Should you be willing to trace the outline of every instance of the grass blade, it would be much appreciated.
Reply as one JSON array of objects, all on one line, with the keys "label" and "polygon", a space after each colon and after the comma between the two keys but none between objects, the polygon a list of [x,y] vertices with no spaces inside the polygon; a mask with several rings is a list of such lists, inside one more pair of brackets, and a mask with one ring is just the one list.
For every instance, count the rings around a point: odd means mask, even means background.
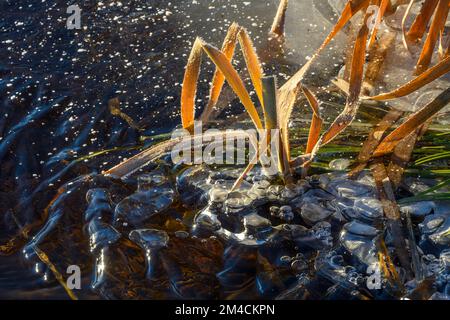
[{"label": "grass blade", "polygon": [[422,192],[417,194],[416,196],[422,196],[433,193],[436,191],[448,186],[450,186],[450,179],[447,179],[430,188]]},{"label": "grass blade", "polygon": [[265,130],[278,129],[277,99],[276,92],[276,80],[274,76],[269,76],[261,79],[262,87],[262,94],[264,103],[263,105],[265,125]]},{"label": "grass blade", "polygon": [[270,30],[270,33],[278,37],[282,37],[284,36],[284,32],[286,13],[287,8],[288,4],[288,0],[280,0],[280,3],[274,20]]},{"label": "grass blade", "polygon": [[415,130],[401,141],[398,144],[395,148],[390,161],[387,169],[389,178],[390,179],[395,190],[397,189],[401,182],[405,171],[407,166],[410,161],[416,144],[419,139],[424,135],[428,128],[430,123],[428,122],[421,126]]},{"label": "grass blade", "polygon": [[426,0],[422,6],[421,10],[419,14],[416,18],[407,34],[407,39],[412,42],[416,42],[420,40],[423,36],[427,28],[429,22],[434,12],[439,0]]},{"label": "grass blade", "polygon": [[396,254],[402,266],[407,272],[411,272],[411,268],[406,245],[402,230],[401,214],[395,198],[394,192],[385,167],[381,159],[379,157],[371,166],[371,170],[373,174],[381,203],[383,208],[384,214],[387,219],[387,227],[390,231],[392,236]]},{"label": "grass blade", "polygon": [[182,87],[181,98],[181,115],[183,128],[187,129],[191,132],[193,129],[194,120],[195,114],[195,101],[198,81],[201,63],[202,49],[202,41],[199,37],[195,41],[190,54],[186,68]]},{"label": "grass blade", "polygon": [[262,106],[264,104],[261,80],[263,76],[263,71],[260,62],[253,44],[249,36],[247,31],[242,27],[238,35],[239,42],[241,47],[246,64],[248,70],[256,93]]},{"label": "grass blade", "polygon": [[[127,177],[149,163],[168,153],[178,144],[182,142],[185,137],[178,137],[158,143],[139,153],[134,156],[103,172],[102,174],[115,176],[120,178]],[[204,141],[210,141],[219,136],[225,141],[230,138],[237,139],[239,138],[244,139],[248,138],[248,134],[246,131],[238,130],[233,132],[233,134],[227,134],[227,132],[210,132],[204,133],[201,137]],[[189,139],[197,139],[198,137],[192,135]]]},{"label": "grass blade", "polygon": [[402,29],[402,40],[405,48],[409,51],[409,47],[407,39],[407,37],[406,22],[412,8],[412,7],[416,0],[410,0],[410,1],[402,19],[401,27]]},{"label": "grass blade", "polygon": [[423,201],[446,201],[450,200],[450,192],[445,192],[447,193],[440,193],[425,195],[421,196],[417,196],[406,198],[399,200],[399,204],[405,204],[418,202]]},{"label": "grass blade", "polygon": [[450,87],[444,91],[430,103],[415,113],[411,116],[400,126],[385,138],[375,151],[375,156],[381,156],[388,153],[392,152],[392,151],[400,141],[410,134],[420,126],[426,122],[430,119],[439,111],[447,105],[450,101]]},{"label": "grass blade", "polygon": [[[357,40],[355,42],[354,52],[351,69],[349,93],[346,105],[343,111],[336,119],[331,126],[323,136],[322,140],[322,144],[327,144],[332,140],[349,125],[353,121],[360,104],[359,96],[360,96],[363,80],[363,76],[366,52],[366,43],[369,30],[364,22],[358,34]],[[368,16],[366,16],[365,23],[367,20]]]},{"label": "grass blade", "polygon": [[[272,142],[272,130],[275,129],[279,129],[277,107],[277,94],[276,81],[275,77],[271,76],[262,78],[264,105],[264,110],[265,126],[267,138],[267,148]],[[290,167],[288,160],[288,156],[284,147],[283,138],[279,130],[277,131],[278,137],[275,137],[277,155],[271,155],[272,161],[276,157],[278,161],[278,166],[279,170],[282,175],[285,182],[290,181],[291,177]]]},{"label": "grass blade", "polygon": [[350,172],[349,177],[356,177],[366,166],[368,162],[372,157],[375,150],[379,144],[383,137],[386,131],[390,128],[399,120],[403,113],[403,112],[393,109],[391,109],[375,127],[371,130],[367,139],[364,143],[360,152],[358,156],[357,161],[358,165]]},{"label": "grass blade", "polygon": [[382,20],[388,6],[390,2],[390,0],[381,0],[380,6],[379,7],[378,12],[372,32],[370,37],[369,44],[370,48],[375,43],[378,30],[380,24]]},{"label": "grass blade", "polygon": [[430,162],[437,160],[450,158],[450,151],[445,151],[447,152],[442,152],[428,156],[416,160],[415,165],[421,165],[425,163]]},{"label": "grass blade", "polygon": [[315,96],[306,86],[302,86],[302,90],[307,99],[310,106],[313,112],[313,115],[311,123],[309,132],[307,145],[306,149],[306,153],[310,153],[312,152],[320,137],[320,133],[323,125],[323,120],[320,114],[319,103],[318,99]]},{"label": "grass blade", "polygon": [[[201,116],[201,120],[205,125],[208,121],[212,111],[217,104],[220,95],[225,81],[225,78],[219,68],[216,68],[211,85],[208,103],[206,107]],[[235,51],[237,40],[237,36],[241,27],[234,22],[230,27],[224,40],[222,47],[222,51],[229,61],[231,61],[233,57]]]},{"label": "grass blade", "polygon": [[368,53],[368,61],[364,78],[363,90],[362,95],[370,94],[376,86],[377,79],[378,80],[388,51],[391,47],[397,35],[393,32],[384,32],[380,38],[376,45],[371,47]]},{"label": "grass blade", "polygon": [[307,144],[305,154],[311,154],[310,160],[303,166],[302,173],[303,178],[307,176],[308,171],[310,164],[317,153],[320,145],[319,141],[322,127],[323,125],[323,120],[320,115],[319,102],[313,93],[306,87],[302,85],[302,90],[307,99],[310,106],[313,112],[313,114],[309,131]]}]

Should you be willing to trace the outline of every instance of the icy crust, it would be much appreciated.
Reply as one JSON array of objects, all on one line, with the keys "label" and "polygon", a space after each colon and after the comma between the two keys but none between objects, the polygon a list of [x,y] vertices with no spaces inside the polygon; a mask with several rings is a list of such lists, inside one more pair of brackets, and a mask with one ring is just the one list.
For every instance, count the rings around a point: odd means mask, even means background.
[{"label": "icy crust", "polygon": [[[257,170],[249,175],[238,190],[231,192],[231,187],[242,169],[219,168],[215,170],[204,165],[176,168],[163,162],[144,173],[139,173],[125,181],[113,177],[93,176],[83,177],[67,185],[65,193],[51,207],[48,222],[26,247],[24,251],[29,260],[33,258],[36,245],[48,252],[55,263],[63,269],[64,263],[81,264],[93,290],[105,298],[179,298],[190,299],[241,298],[302,299],[394,298],[395,290],[382,276],[377,289],[367,285],[378,261],[377,244],[380,237],[384,239],[389,251],[393,252],[391,235],[385,230],[382,205],[378,199],[372,177],[364,172],[357,180],[349,180],[346,175],[338,172],[313,176],[288,186],[277,184],[277,179],[267,177]],[[420,202],[402,206],[400,211],[411,214],[416,240],[425,276],[433,284],[424,297],[436,299],[449,299],[450,288],[449,277],[450,212],[446,203]],[[405,296],[418,290],[418,279],[407,279],[404,270],[398,267],[397,272],[406,289]],[[422,189],[416,183],[411,183],[410,194]],[[65,244],[72,242],[71,251]],[[68,222],[73,230],[68,234]]]}]

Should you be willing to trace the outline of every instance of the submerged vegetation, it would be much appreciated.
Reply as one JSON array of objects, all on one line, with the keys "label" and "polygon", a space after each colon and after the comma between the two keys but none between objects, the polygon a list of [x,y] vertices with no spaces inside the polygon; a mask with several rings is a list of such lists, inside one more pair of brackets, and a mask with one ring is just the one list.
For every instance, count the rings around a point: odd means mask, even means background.
[{"label": "submerged vegetation", "polygon": [[[46,224],[38,234],[30,239],[27,229],[21,235],[30,241],[23,252],[33,252],[51,269],[72,299],[77,297],[65,284],[56,267],[39,246],[60,222],[65,211],[76,216],[75,202],[88,202],[81,222],[89,235],[92,255],[96,265],[93,286],[106,298],[124,297],[119,282],[126,279],[135,285],[133,294],[148,297],[214,298],[218,297],[323,298],[314,289],[332,298],[397,298],[421,296],[427,299],[441,290],[424,288],[427,279],[422,261],[426,256],[416,241],[419,227],[423,231],[423,242],[447,264],[450,217],[423,218],[439,211],[433,201],[450,200],[449,180],[405,188],[404,182],[412,172],[419,172],[419,177],[439,177],[450,174],[449,169],[428,166],[433,162],[449,159],[448,130],[436,130],[431,121],[450,101],[449,87],[408,113],[390,106],[389,102],[418,92],[450,72],[450,43],[446,27],[450,4],[449,0],[425,0],[414,18],[411,13],[416,1],[366,0],[348,0],[330,33],[308,61],[282,85],[278,85],[274,74],[267,74],[248,31],[237,23],[231,23],[220,50],[200,37],[194,41],[186,66],[180,99],[181,125],[195,140],[194,127],[198,85],[203,55],[215,65],[207,102],[199,119],[204,125],[209,123],[226,83],[238,98],[262,139],[255,157],[267,152],[272,140],[278,141],[275,156],[279,177],[267,177],[263,167],[252,161],[244,168],[212,167],[170,163],[167,155],[182,138],[150,137],[153,141],[161,141],[148,148],[143,145],[105,149],[77,158],[78,162],[123,150],[141,150],[138,154],[100,174],[83,176],[61,187],[45,211]],[[344,66],[336,79],[328,79],[345,103],[343,110],[330,121],[324,114],[322,97],[328,97],[330,87],[314,88],[303,81],[327,47],[348,26],[350,31]],[[387,54],[396,50],[418,59],[410,71],[412,78],[389,92],[378,92]],[[288,0],[281,0],[264,49],[271,52],[284,53],[286,15],[290,13]],[[360,137],[362,143],[332,144],[340,137],[353,134],[354,120],[364,113],[377,121],[366,137]],[[378,264],[386,280],[381,293],[362,289],[361,268]],[[257,99],[256,104],[233,60],[238,43]],[[309,105],[313,117],[301,119],[308,128],[293,126],[294,108],[301,100]],[[141,130],[138,124],[120,109],[118,99],[111,99],[109,105],[112,114],[121,118],[137,131]],[[247,263],[262,271],[257,276],[258,294],[249,294],[251,283],[244,271]],[[401,31],[392,30],[384,21],[398,12],[404,10],[401,19]],[[139,283],[139,277],[130,275],[125,270],[140,270],[145,259],[145,278],[153,284],[150,288]],[[19,245],[14,240],[0,248],[5,255]],[[315,288],[317,276],[333,284],[326,288]],[[450,284],[442,284],[443,274],[434,274],[440,287],[450,288]],[[345,266],[342,256],[356,266]],[[187,252],[180,253],[176,246],[185,247]],[[207,137],[224,134],[206,132]],[[376,107],[380,110],[376,115],[371,113]],[[438,263],[436,256],[430,265]]]}]

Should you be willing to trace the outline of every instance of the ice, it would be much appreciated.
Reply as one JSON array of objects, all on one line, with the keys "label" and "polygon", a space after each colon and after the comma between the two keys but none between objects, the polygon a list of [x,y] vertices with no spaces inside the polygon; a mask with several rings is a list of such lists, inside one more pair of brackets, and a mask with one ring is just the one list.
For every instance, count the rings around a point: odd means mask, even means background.
[{"label": "ice", "polygon": [[168,180],[167,175],[163,172],[153,172],[148,174],[142,175],[138,177],[138,191],[142,192],[145,191],[152,189],[153,187],[160,186],[167,182],[168,182]]},{"label": "ice", "polygon": [[350,165],[350,160],[348,159],[335,159],[329,162],[329,168],[336,171],[343,171],[347,169]]}]

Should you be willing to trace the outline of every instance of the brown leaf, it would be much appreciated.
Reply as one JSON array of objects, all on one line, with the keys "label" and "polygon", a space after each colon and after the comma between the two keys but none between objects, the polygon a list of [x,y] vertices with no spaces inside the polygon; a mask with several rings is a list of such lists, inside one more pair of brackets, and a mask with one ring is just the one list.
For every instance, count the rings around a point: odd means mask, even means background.
[{"label": "brown leaf", "polygon": [[197,38],[192,48],[188,61],[186,68],[182,87],[181,100],[181,115],[183,128],[193,131],[194,120],[195,114],[195,101],[197,88],[197,84],[199,76],[201,62],[202,48],[202,40],[199,38]]},{"label": "brown leaf", "polygon": [[427,28],[429,22],[434,12],[439,0],[426,0],[422,6],[421,10],[419,14],[416,18],[407,34],[407,39],[412,42],[416,42],[422,38]]},{"label": "brown leaf", "polygon": [[392,91],[387,93],[383,93],[376,96],[370,97],[364,97],[361,99],[368,99],[380,101],[389,100],[405,96],[417,90],[430,83],[436,79],[444,75],[450,71],[450,55],[443,60],[434,66],[430,68],[414,79],[402,86]]},{"label": "brown leaf", "polygon": [[[217,104],[220,95],[225,81],[225,78],[219,68],[216,68],[211,85],[208,103],[203,112],[201,116],[201,120],[205,125],[208,121],[211,113],[214,108]],[[237,41],[237,37],[239,30],[242,28],[234,22],[230,27],[224,40],[222,47],[222,52],[228,59],[230,62],[232,59],[234,54]]]},{"label": "brown leaf", "polygon": [[280,3],[274,20],[272,26],[270,30],[270,33],[275,35],[279,37],[283,37],[284,35],[285,20],[286,16],[286,12],[288,4],[288,0],[280,0]]},{"label": "brown leaf", "polygon": [[433,52],[441,32],[444,29],[449,11],[449,0],[439,0],[439,2],[425,42],[420,56],[416,66],[416,70],[415,74],[418,75],[422,73],[427,70],[431,62]]},{"label": "brown leaf", "polygon": [[[383,207],[384,214],[387,219],[386,224],[392,236],[396,254],[403,268],[410,274],[411,269],[409,256],[406,247],[406,242],[402,230],[401,214],[395,198],[391,183],[387,174],[387,172],[381,158],[378,158],[371,166],[371,170],[377,187],[378,195]],[[385,250],[385,255],[388,253]]]}]

